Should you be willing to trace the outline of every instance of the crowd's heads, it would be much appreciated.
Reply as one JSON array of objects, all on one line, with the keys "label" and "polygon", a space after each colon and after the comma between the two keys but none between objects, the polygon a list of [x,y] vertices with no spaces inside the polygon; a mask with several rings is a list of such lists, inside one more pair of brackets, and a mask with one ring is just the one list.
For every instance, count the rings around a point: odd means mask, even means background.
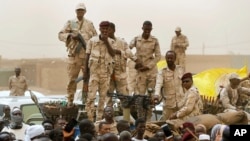
[{"label": "crowd's heads", "polygon": [[106,133],[108,134],[104,134],[102,137],[102,141],[118,141],[118,139],[117,135],[116,135],[112,133]]},{"label": "crowd's heads", "polygon": [[60,141],[63,140],[64,137],[62,129],[54,129],[50,131],[48,136],[49,136],[50,139],[54,141],[58,141],[56,140]]},{"label": "crowd's heads", "polygon": [[117,123],[117,129],[118,133],[121,133],[123,131],[130,131],[130,125],[128,121],[126,120],[119,120]]},{"label": "crowd's heads", "polygon": [[100,122],[99,125],[99,129],[98,133],[101,135],[108,133],[110,133],[111,127],[110,123],[103,121],[104,122]]},{"label": "crowd's heads", "polygon": [[30,126],[26,129],[25,134],[25,141],[30,141],[40,137],[43,136],[45,131],[43,126],[41,125],[33,125],[31,126]]},{"label": "crowd's heads", "polygon": [[90,135],[95,135],[96,134],[95,127],[92,121],[87,119],[84,119],[80,121],[79,124],[79,129],[81,134],[88,133],[92,134]]},{"label": "crowd's heads", "polygon": [[50,131],[54,129],[54,124],[52,120],[48,119],[47,119],[43,121],[42,124],[45,130],[45,134],[48,135]]},{"label": "crowd's heads", "polygon": [[11,136],[9,132],[0,132],[0,141],[12,141]]},{"label": "crowd's heads", "polygon": [[206,134],[200,134],[199,137],[199,141],[210,141],[210,136]]},{"label": "crowd's heads", "polygon": [[122,141],[131,141],[132,136],[130,132],[126,131],[122,131],[120,134],[120,136],[119,140]]}]

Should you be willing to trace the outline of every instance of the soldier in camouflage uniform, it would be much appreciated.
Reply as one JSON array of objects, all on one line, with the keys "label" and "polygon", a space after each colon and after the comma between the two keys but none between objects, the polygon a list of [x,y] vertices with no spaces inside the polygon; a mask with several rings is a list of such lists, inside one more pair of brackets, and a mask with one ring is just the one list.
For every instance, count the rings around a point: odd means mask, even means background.
[{"label": "soldier in camouflage uniform", "polygon": [[179,27],[178,26],[175,30],[176,36],[173,37],[171,43],[171,50],[173,50],[176,54],[176,60],[175,64],[178,65],[180,65],[184,67],[185,70],[185,62],[186,64],[185,60],[186,56],[185,52],[188,46],[189,46],[189,42],[187,37],[181,33],[181,28]]},{"label": "soldier in camouflage uniform", "polygon": [[162,96],[163,100],[163,116],[161,120],[165,121],[165,120],[169,119],[171,115],[179,110],[184,104],[184,100],[183,100],[185,95],[182,86],[181,76],[182,77],[184,73],[184,71],[183,67],[174,63],[176,59],[176,53],[173,51],[168,51],[165,56],[166,61],[167,63],[167,67],[163,69],[158,73],[157,78],[155,89],[155,97],[154,95],[155,100],[159,100],[159,96]]},{"label": "soldier in camouflage uniform", "polygon": [[[134,59],[136,63],[135,66],[136,71],[137,69],[136,84],[136,94],[146,94],[146,90],[149,88],[153,88],[155,87],[157,72],[158,72],[157,67],[157,63],[161,58],[160,46],[157,38],[151,35],[152,27],[152,23],[149,21],[145,21],[142,28],[143,32],[142,35],[136,36],[131,42],[129,46],[131,50],[134,46],[136,49],[135,57]],[[139,108],[138,109],[138,117],[145,117],[145,115],[143,115],[143,109]],[[147,117],[147,121],[151,119],[151,108]]]},{"label": "soldier in camouflage uniform", "polygon": [[[113,93],[115,89],[116,93],[127,95],[129,94],[128,92],[128,88],[127,77],[126,68],[127,58],[131,58],[133,55],[126,42],[122,39],[118,37],[115,37],[115,24],[110,22],[109,33],[109,37],[113,39],[114,39],[114,49],[115,53],[114,60],[115,61],[113,73],[111,77],[110,84],[109,92]],[[128,104],[127,107],[123,107],[123,116],[125,120],[129,121],[130,117],[130,109]],[[107,105],[111,106],[113,105],[111,97],[107,97]]]},{"label": "soldier in camouflage uniform", "polygon": [[241,82],[250,78],[250,75],[242,79],[240,79],[239,75],[236,73],[232,73],[229,75],[229,79],[230,83],[226,86],[222,88],[220,95],[220,99],[222,103],[222,105],[225,110],[226,111],[230,111],[239,110],[239,109],[238,105],[241,103],[237,103],[241,94],[247,94],[249,97],[250,93],[250,88],[241,87],[240,84]]},{"label": "soldier in camouflage uniform", "polygon": [[15,67],[15,75],[14,75],[9,78],[9,82],[10,96],[23,96],[25,95],[25,91],[29,88],[28,87],[27,81],[25,76],[20,75],[21,73],[21,68],[17,67],[16,69]]},{"label": "soldier in camouflage uniform", "polygon": [[86,56],[85,68],[84,75],[84,79],[88,78],[89,76],[88,93],[88,98],[86,104],[86,109],[88,117],[90,120],[94,121],[94,113],[95,109],[94,107],[94,103],[96,96],[97,90],[99,93],[99,99],[97,109],[96,117],[96,121],[102,119],[103,112],[105,100],[107,93],[109,89],[110,81],[111,74],[113,73],[114,61],[115,52],[116,52],[113,48],[113,46],[115,42],[114,40],[108,37],[109,22],[107,21],[102,21],[99,25],[99,29],[101,33],[101,34],[90,39],[87,45]]},{"label": "soldier in camouflage uniform", "polygon": [[77,85],[75,81],[77,78],[80,72],[80,70],[84,70],[84,65],[86,53],[86,45],[89,39],[97,34],[92,22],[85,18],[84,17],[84,16],[86,12],[86,8],[84,4],[83,3],[79,3],[76,7],[76,12],[77,18],[67,21],[67,22],[63,28],[59,33],[59,40],[65,42],[67,48],[68,54],[68,64],[67,69],[69,80],[67,85],[68,103],[69,106],[72,105],[74,97],[77,87]]},{"label": "soldier in camouflage uniform", "polygon": [[181,109],[171,115],[169,119],[180,119],[185,120],[189,117],[190,117],[196,116],[202,114],[203,105],[202,102],[200,95],[198,90],[193,84],[192,74],[190,73],[186,73],[182,76],[181,81],[182,79],[182,85],[184,89],[185,93],[184,102],[184,106],[180,108]]}]

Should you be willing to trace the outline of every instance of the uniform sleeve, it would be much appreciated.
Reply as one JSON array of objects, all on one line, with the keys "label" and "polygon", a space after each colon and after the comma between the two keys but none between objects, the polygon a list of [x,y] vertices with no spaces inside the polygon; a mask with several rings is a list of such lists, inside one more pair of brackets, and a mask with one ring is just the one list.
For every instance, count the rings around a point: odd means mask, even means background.
[{"label": "uniform sleeve", "polygon": [[160,62],[161,56],[160,46],[158,41],[156,38],[155,49],[154,56],[154,60],[147,65],[147,67],[151,68],[155,67],[155,66],[158,62],[159,60]]},{"label": "uniform sleeve", "polygon": [[182,46],[186,49],[189,45],[189,42],[187,37],[185,35],[184,39],[185,37],[184,42]]},{"label": "uniform sleeve", "polygon": [[193,91],[188,91],[188,96],[186,102],[182,108],[178,111],[177,112],[177,118],[181,118],[188,115],[193,111],[197,100],[196,93]]},{"label": "uniform sleeve", "polygon": [[250,88],[242,87],[239,88],[240,93],[243,93],[248,95],[249,97],[250,95]]},{"label": "uniform sleeve", "polygon": [[163,70],[162,70],[158,72],[156,82],[155,91],[155,95],[160,95],[161,93],[161,89],[163,85]]},{"label": "uniform sleeve", "polygon": [[92,40],[90,40],[87,42],[86,53],[87,54],[91,54],[92,44]]},{"label": "uniform sleeve", "polygon": [[128,45],[126,41],[123,41],[123,47],[124,47],[122,51],[121,49],[121,56],[124,58],[131,58],[132,60],[133,56],[132,51],[130,50]]},{"label": "uniform sleeve", "polygon": [[65,42],[66,42],[69,35],[71,31],[70,25],[70,21],[67,21],[67,22],[59,33],[58,36],[59,40]]},{"label": "uniform sleeve", "polygon": [[232,109],[236,110],[236,107],[230,104],[230,101],[227,90],[225,89],[227,88],[223,88],[223,89],[220,94],[220,99],[224,108],[227,109]]}]

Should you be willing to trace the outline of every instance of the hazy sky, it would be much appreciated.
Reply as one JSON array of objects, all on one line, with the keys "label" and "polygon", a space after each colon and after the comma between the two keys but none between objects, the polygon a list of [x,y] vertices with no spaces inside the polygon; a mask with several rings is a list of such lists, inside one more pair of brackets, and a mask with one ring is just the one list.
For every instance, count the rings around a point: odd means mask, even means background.
[{"label": "hazy sky", "polygon": [[0,55],[4,58],[14,59],[27,58],[62,58],[66,57],[66,49],[63,42],[58,40],[58,33],[69,18],[70,19],[75,18],[75,7],[77,3],[84,2],[87,8],[87,12],[85,17],[92,21],[99,33],[98,24],[103,20],[108,20],[114,22],[117,28],[116,35],[124,38],[128,43],[135,36],[142,33],[141,29],[143,21],[148,20],[152,21],[153,25],[152,35],[156,36],[159,40],[162,54],[169,50],[171,38],[175,35],[174,30],[176,26],[182,27],[182,33],[186,35],[189,39],[190,45],[187,50],[187,54],[250,54],[250,0],[157,0],[86,0],[82,1],[78,0],[0,0]]}]

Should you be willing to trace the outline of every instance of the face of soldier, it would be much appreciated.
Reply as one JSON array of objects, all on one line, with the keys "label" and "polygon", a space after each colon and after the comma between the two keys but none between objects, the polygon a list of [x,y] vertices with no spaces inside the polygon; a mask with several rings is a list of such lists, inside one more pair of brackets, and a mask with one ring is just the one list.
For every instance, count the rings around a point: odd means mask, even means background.
[{"label": "face of soldier", "polygon": [[170,52],[166,54],[165,59],[167,63],[168,66],[170,66],[174,65],[174,63],[176,59],[176,57],[174,53]]},{"label": "face of soldier", "polygon": [[144,24],[142,28],[143,32],[142,36],[146,39],[150,36],[152,30],[152,26],[150,25]]},{"label": "face of soldier", "polygon": [[77,9],[76,12],[77,17],[80,17],[81,18],[85,15],[86,11],[85,9]]},{"label": "face of soldier", "polygon": [[186,89],[188,90],[192,85],[193,83],[191,78],[186,78],[182,80],[182,86]]},{"label": "face of soldier", "polygon": [[177,36],[181,35],[181,31],[175,31],[176,35]]},{"label": "face of soldier", "polygon": [[239,86],[239,85],[241,81],[240,79],[231,79],[230,82],[231,86],[235,87]]},{"label": "face of soldier", "polygon": [[101,26],[99,29],[101,34],[101,38],[107,38],[109,35],[109,27],[107,26]]},{"label": "face of soldier", "polygon": [[115,30],[111,27],[109,27],[108,30],[108,36],[111,38],[115,37],[114,36]]},{"label": "face of soldier", "polygon": [[16,76],[19,76],[21,72],[21,69],[20,68],[16,68],[15,71]]}]

